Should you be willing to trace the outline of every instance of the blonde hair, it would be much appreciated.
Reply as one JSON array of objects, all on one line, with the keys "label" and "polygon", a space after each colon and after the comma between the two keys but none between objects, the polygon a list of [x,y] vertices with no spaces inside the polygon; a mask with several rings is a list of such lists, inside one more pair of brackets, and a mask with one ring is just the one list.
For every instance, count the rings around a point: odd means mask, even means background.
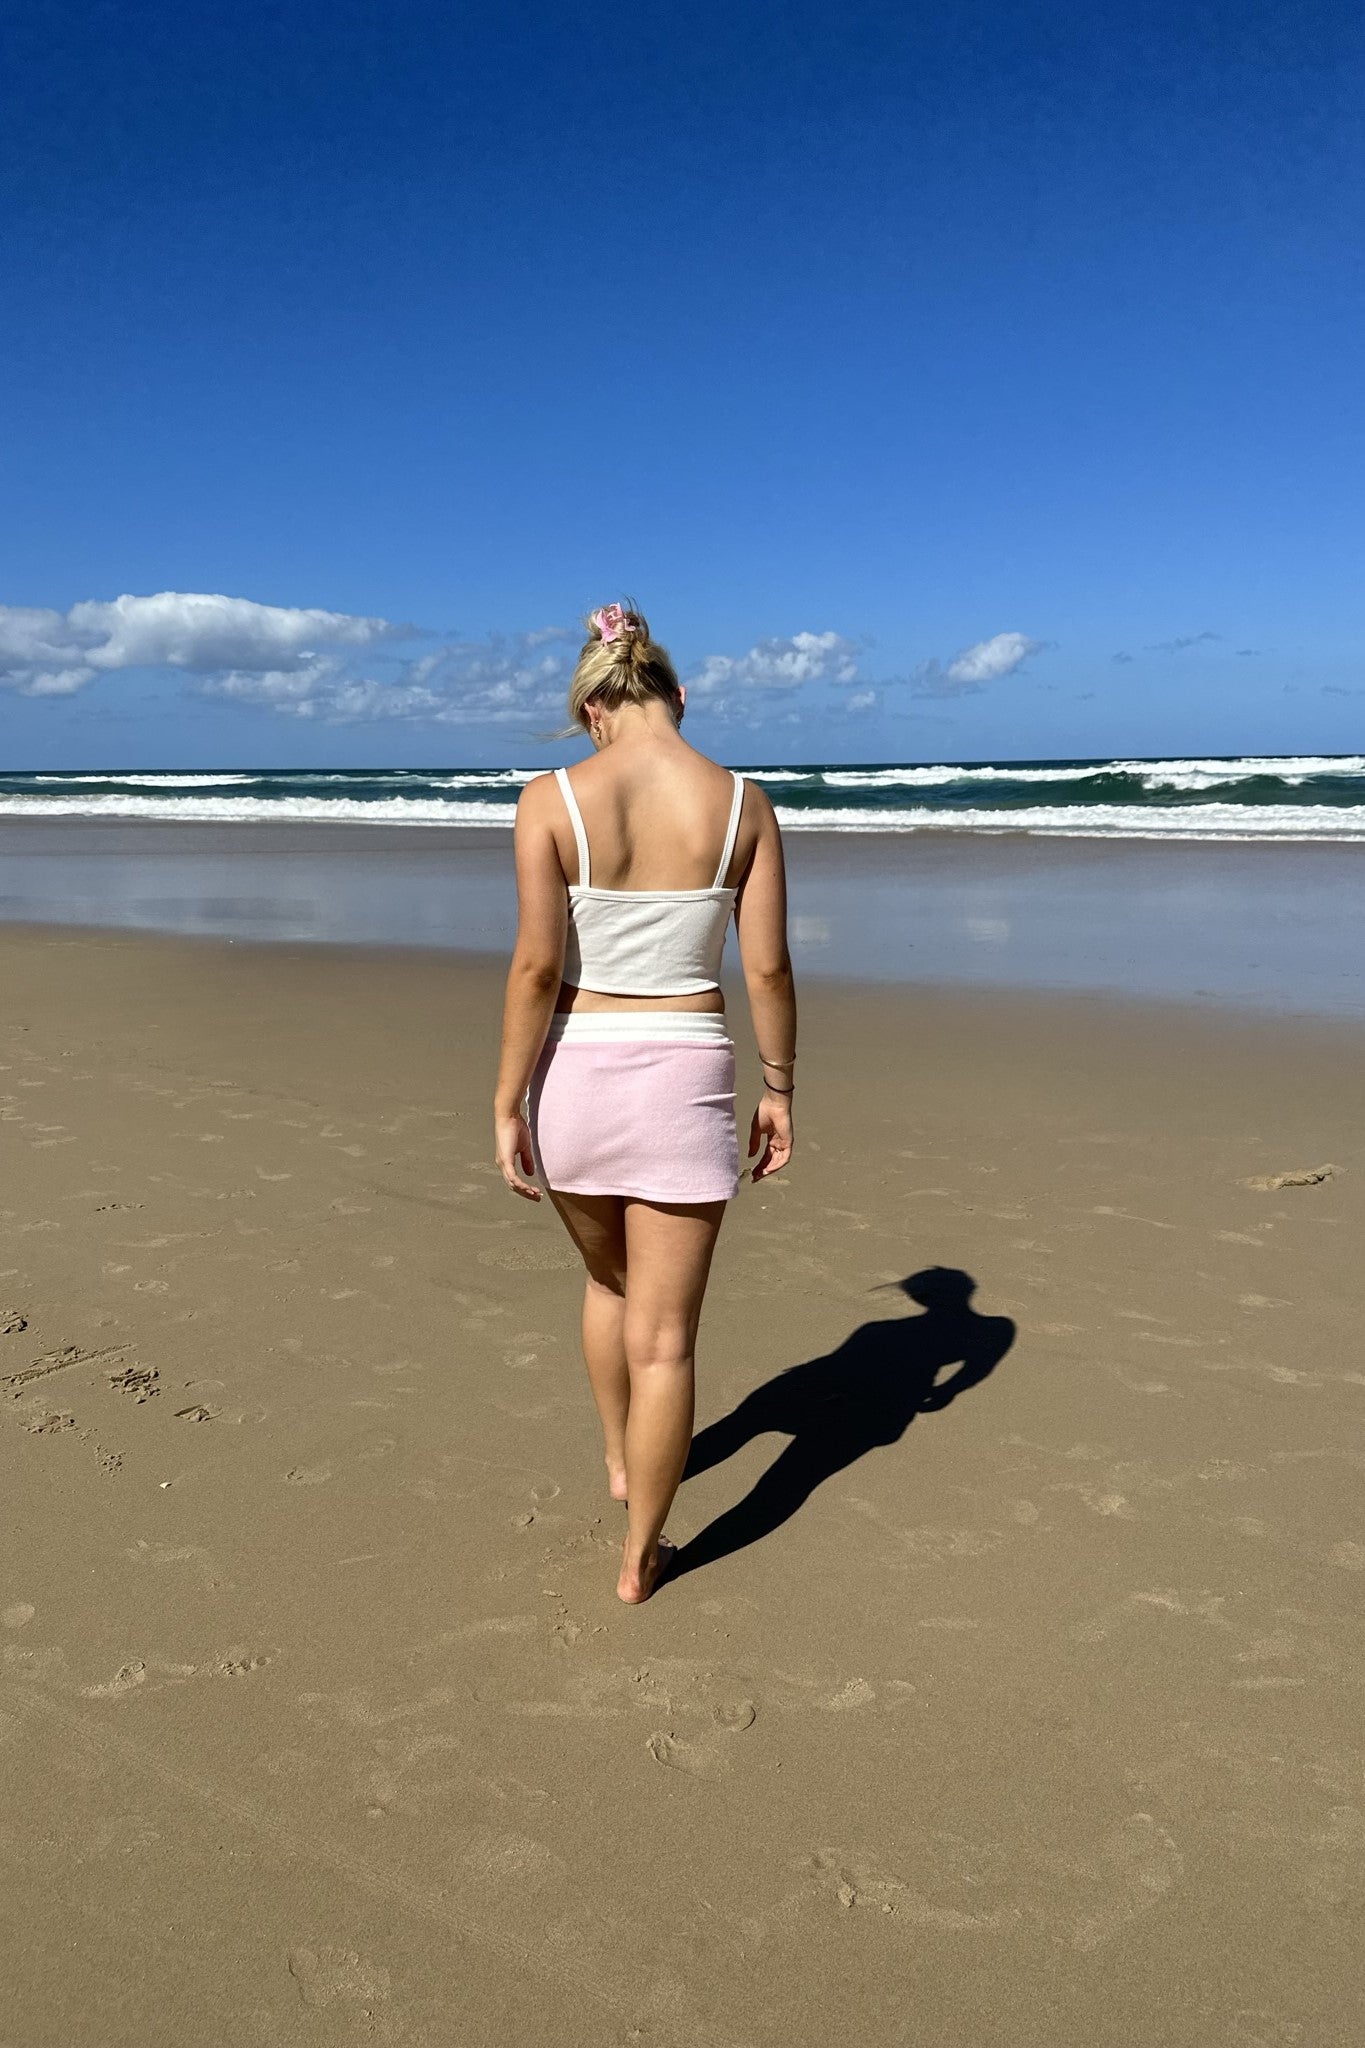
[{"label": "blonde hair", "polygon": [[678,722],[682,717],[681,686],[668,650],[651,639],[647,620],[630,601],[620,609],[623,622],[610,641],[603,638],[602,613],[613,608],[600,606],[583,620],[588,634],[571,679],[567,704],[572,730],[587,729],[586,705],[590,699],[597,701],[609,713],[628,703],[643,704],[655,698],[665,702]]}]

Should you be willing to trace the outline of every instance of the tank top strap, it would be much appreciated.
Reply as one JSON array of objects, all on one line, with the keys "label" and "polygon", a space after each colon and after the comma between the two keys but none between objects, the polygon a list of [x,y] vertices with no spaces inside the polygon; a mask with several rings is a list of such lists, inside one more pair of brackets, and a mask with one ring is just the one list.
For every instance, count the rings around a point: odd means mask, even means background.
[{"label": "tank top strap", "polygon": [[579,806],[572,789],[566,768],[559,768],[554,771],[555,778],[561,791],[573,828],[578,854],[578,887],[590,887],[590,858],[586,830]]},{"label": "tank top strap", "polygon": [[734,790],[725,841],[713,887],[718,888],[724,886],[735,845],[742,807],[744,790],[743,778],[733,770]]}]

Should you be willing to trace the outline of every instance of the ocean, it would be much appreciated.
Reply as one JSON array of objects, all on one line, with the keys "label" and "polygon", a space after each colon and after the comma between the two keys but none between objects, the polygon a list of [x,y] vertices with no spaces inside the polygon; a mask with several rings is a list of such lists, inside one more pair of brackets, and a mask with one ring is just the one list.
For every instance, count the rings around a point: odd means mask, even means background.
[{"label": "ocean", "polygon": [[[771,794],[784,830],[898,835],[923,832],[1024,833],[1049,837],[1237,841],[1351,841],[1365,838],[1365,755],[772,766],[736,764]],[[0,773],[0,818],[307,824],[508,827],[521,786],[542,768],[301,771]]]}]

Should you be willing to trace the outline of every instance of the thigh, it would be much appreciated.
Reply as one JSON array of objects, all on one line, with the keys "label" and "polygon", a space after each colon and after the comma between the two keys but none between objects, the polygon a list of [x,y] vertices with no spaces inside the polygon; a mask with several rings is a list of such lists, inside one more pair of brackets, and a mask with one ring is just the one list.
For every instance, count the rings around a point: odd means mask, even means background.
[{"label": "thigh", "polygon": [[625,1202],[625,1229],[628,1313],[632,1321],[685,1330],[690,1343],[694,1339],[712,1258],[726,1206],[724,1201],[696,1204],[653,1203],[629,1198]]},{"label": "thigh", "polygon": [[549,1197],[579,1252],[591,1279],[618,1292],[623,1291],[626,1275],[626,1237],[624,1216],[625,1202],[621,1196],[571,1194],[549,1190]]}]

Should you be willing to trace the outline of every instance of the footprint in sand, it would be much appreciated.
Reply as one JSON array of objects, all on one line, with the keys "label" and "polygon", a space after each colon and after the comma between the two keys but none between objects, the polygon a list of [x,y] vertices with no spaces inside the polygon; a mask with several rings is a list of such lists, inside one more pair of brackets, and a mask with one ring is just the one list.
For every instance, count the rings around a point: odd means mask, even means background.
[{"label": "footprint in sand", "polygon": [[229,1652],[217,1665],[218,1671],[225,1676],[244,1677],[267,1667],[274,1660],[266,1653],[243,1652]]},{"label": "footprint in sand", "polygon": [[299,1485],[315,1485],[327,1482],[333,1477],[332,1468],[324,1463],[313,1467],[292,1467],[284,1476],[288,1483]]},{"label": "footprint in sand", "polygon": [[[1002,1905],[988,1908],[980,1898],[979,1887],[992,1877],[990,1856],[947,1838],[939,1838],[949,1853],[938,1858],[948,1866],[934,1877],[937,1898],[894,1875],[859,1862],[830,1849],[821,1850],[807,1861],[818,1891],[846,1911],[869,1910],[919,1927],[953,1934],[1015,1925],[1022,1919],[1021,1909]],[[965,1897],[977,1907],[968,1911],[948,1902],[953,1895]]]},{"label": "footprint in sand", "polygon": [[20,1333],[28,1327],[27,1318],[16,1309],[0,1310],[0,1334],[6,1335]]},{"label": "footprint in sand", "polygon": [[75,1417],[68,1410],[59,1412],[40,1412],[23,1425],[27,1433],[40,1434],[54,1434],[75,1427]]},{"label": "footprint in sand", "polygon": [[818,1701],[818,1705],[828,1711],[848,1711],[872,1704],[876,1697],[873,1687],[863,1678],[853,1678],[833,1694]]},{"label": "footprint in sand", "polygon": [[120,1697],[144,1684],[147,1677],[147,1667],[142,1659],[134,1659],[120,1668],[112,1680],[105,1684],[93,1684],[81,1688],[81,1696],[92,1699]]},{"label": "footprint in sand", "polygon": [[121,1392],[131,1392],[135,1395],[137,1404],[142,1404],[159,1394],[159,1369],[129,1366],[119,1373],[107,1375],[111,1389]]},{"label": "footprint in sand", "polygon": [[710,1711],[712,1727],[705,1735],[695,1738],[680,1737],[672,1731],[656,1731],[647,1738],[646,1747],[654,1761],[664,1767],[703,1779],[714,1780],[726,1775],[731,1767],[729,1740],[753,1727],[758,1712],[752,1700],[713,1704]]},{"label": "footprint in sand", "polygon": [[35,1618],[36,1608],[32,1603],[21,1601],[7,1606],[0,1614],[0,1625],[10,1629],[17,1629],[26,1626]]},{"label": "footprint in sand", "polygon": [[665,1731],[657,1731],[648,1738],[646,1746],[653,1760],[660,1765],[698,1778],[714,1780],[724,1775],[728,1767],[728,1760],[713,1744],[690,1742]]}]

